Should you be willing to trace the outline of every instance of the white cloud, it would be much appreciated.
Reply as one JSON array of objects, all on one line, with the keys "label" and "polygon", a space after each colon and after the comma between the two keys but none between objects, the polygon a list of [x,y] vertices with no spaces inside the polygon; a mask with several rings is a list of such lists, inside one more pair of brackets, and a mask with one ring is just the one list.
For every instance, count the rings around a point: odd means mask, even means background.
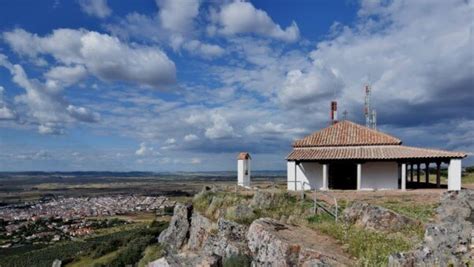
[{"label": "white cloud", "polygon": [[197,40],[193,40],[183,44],[184,49],[186,49],[189,53],[194,54],[200,56],[204,58],[213,58],[221,56],[225,53],[225,50],[221,47],[217,45],[211,44],[203,43]]},{"label": "white cloud", "polygon": [[305,132],[305,129],[301,128],[292,128],[288,127],[281,123],[278,123],[268,122],[266,123],[258,123],[250,125],[249,126],[245,128],[246,133],[250,134],[251,135],[273,135],[292,136],[297,134],[301,134]]},{"label": "white cloud", "polygon": [[212,124],[212,126],[206,129],[205,132],[205,136],[210,139],[217,139],[221,138],[230,137],[234,135],[234,130],[232,126],[227,122],[226,118],[221,115],[217,113],[213,113],[211,116]]},{"label": "white cloud", "polygon": [[174,138],[168,138],[165,142],[165,144],[170,145],[175,144],[176,143],[176,139]]},{"label": "white cloud", "polygon": [[80,121],[89,122],[96,122],[100,120],[100,118],[99,114],[91,111],[83,107],[77,107],[73,105],[68,105],[66,109],[72,117],[73,117]]},{"label": "white cloud", "polygon": [[82,79],[87,75],[87,71],[83,65],[77,65],[73,66],[59,66],[51,68],[44,76],[48,79],[50,83],[56,83],[58,82],[62,84],[61,87],[66,87],[76,83]]},{"label": "white cloud", "polygon": [[[27,32],[22,29],[16,29],[10,32],[4,32],[3,37],[13,50],[19,54],[35,58],[43,54],[50,54],[60,63],[69,65],[76,64],[75,69],[60,69],[55,71],[62,72],[69,71],[70,75],[76,77],[81,74],[81,66],[100,79],[107,81],[124,81],[157,88],[168,87],[176,82],[176,70],[175,65],[159,47],[131,46],[122,42],[117,38],[109,35],[87,30],[60,29],[54,30],[52,34],[42,37]],[[51,75],[55,74],[53,68]]]},{"label": "white cloud", "polygon": [[186,142],[190,142],[198,140],[200,138],[196,135],[192,134],[187,134],[189,135],[184,136],[184,141]]},{"label": "white cloud", "polygon": [[158,16],[163,27],[164,28],[173,32],[187,33],[193,30],[193,22],[195,18],[199,12],[199,0],[156,0],[156,4],[158,5],[159,9]]},{"label": "white cloud", "polygon": [[15,111],[10,108],[7,104],[5,99],[4,98],[4,87],[0,86],[0,120],[12,120],[16,118],[17,117]]},{"label": "white cloud", "polygon": [[112,12],[112,11],[107,4],[107,0],[78,0],[78,2],[82,11],[91,16],[94,16],[100,18],[105,18],[109,16]]},{"label": "white cloud", "polygon": [[202,162],[203,161],[199,158],[192,158],[191,160],[191,164],[201,164]]},{"label": "white cloud", "polygon": [[159,152],[156,152],[153,147],[149,146],[144,142],[142,142],[139,147],[135,152],[136,155],[139,156],[145,157],[146,156],[152,156],[159,155]]},{"label": "white cloud", "polygon": [[284,30],[270,18],[265,11],[255,8],[251,3],[238,1],[223,5],[218,16],[218,22],[222,27],[219,31],[224,34],[232,35],[242,33],[253,33],[278,39],[289,42],[293,42],[299,39],[299,29],[295,22],[294,22]]},{"label": "white cloud", "polygon": [[69,104],[67,100],[63,96],[61,88],[54,88],[54,90],[37,80],[28,78],[22,66],[11,64],[4,55],[0,54],[0,65],[8,69],[12,76],[14,82],[25,90],[25,94],[15,96],[15,103],[19,105],[23,104],[28,107],[28,114],[20,114],[31,121],[31,123],[38,124],[38,131],[43,134],[60,134],[64,133],[64,124],[75,121],[96,122],[99,115],[83,107],[77,107]]},{"label": "white cloud", "polygon": [[322,66],[319,64],[315,63],[307,70],[302,70],[298,69],[290,71],[287,74],[286,79],[278,95],[281,102],[285,105],[292,108],[298,108],[298,104],[308,104],[312,103],[316,104],[322,102],[330,97],[336,98],[340,92],[344,85],[343,81],[339,78],[337,73]]}]

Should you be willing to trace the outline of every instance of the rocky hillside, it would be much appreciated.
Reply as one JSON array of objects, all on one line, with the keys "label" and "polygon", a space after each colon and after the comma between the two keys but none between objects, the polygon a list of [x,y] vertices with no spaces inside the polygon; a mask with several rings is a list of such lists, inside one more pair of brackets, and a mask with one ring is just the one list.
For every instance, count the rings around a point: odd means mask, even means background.
[{"label": "rocky hillside", "polygon": [[[331,218],[323,214],[312,215],[310,205],[306,205],[304,200],[299,201],[292,196],[266,191],[258,191],[251,194],[238,194],[231,192],[217,192],[207,188],[195,197],[193,204],[177,204],[172,219],[168,228],[159,235],[159,242],[166,246],[166,256],[149,264],[150,266],[337,266],[372,265],[411,266],[420,266],[424,261],[443,266],[447,263],[452,263],[456,266],[470,261],[472,224],[471,213],[471,192],[446,194],[439,209],[436,223],[427,226],[423,243],[416,247],[419,242],[415,233],[424,227],[420,221],[404,216],[382,207],[358,202],[352,203],[344,210],[341,222],[337,223]],[[379,255],[368,255],[374,252]],[[412,249],[410,252],[400,253]]]}]

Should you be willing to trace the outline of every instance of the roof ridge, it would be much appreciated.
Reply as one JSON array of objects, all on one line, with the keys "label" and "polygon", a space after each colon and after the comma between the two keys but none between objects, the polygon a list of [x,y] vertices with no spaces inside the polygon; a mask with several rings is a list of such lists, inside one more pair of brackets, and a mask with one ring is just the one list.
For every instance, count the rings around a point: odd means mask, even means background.
[{"label": "roof ridge", "polygon": [[345,120],[338,122],[313,133],[301,139],[294,140],[293,147],[312,147],[345,146],[370,145],[401,145],[402,141],[398,138],[383,132],[372,129],[348,120]]}]

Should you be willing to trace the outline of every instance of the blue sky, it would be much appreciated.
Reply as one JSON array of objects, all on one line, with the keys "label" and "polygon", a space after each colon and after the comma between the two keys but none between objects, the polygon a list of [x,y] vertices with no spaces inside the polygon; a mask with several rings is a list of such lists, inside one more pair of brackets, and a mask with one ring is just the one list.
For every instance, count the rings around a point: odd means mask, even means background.
[{"label": "blue sky", "polygon": [[0,11],[0,170],[11,171],[34,170],[190,171],[235,169],[237,151],[249,151],[254,157],[253,169],[276,170],[285,168],[285,156],[291,150],[291,141],[328,125],[330,100],[337,99],[340,113],[346,109],[350,120],[362,123],[363,87],[367,82],[373,86],[373,101],[378,114],[379,129],[401,138],[405,144],[469,152],[474,152],[474,96],[473,1],[458,0],[440,1],[367,0],[359,1],[255,1],[249,2],[182,0],[132,1],[81,0],[71,1],[20,1],[2,1]]}]

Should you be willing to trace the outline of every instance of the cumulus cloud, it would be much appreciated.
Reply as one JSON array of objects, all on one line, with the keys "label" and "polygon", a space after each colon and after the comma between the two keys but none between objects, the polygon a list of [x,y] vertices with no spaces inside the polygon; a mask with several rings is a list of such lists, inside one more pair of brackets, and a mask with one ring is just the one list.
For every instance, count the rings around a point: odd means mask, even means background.
[{"label": "cumulus cloud", "polygon": [[219,46],[218,45],[203,43],[200,41],[196,40],[192,40],[183,44],[184,49],[186,49],[189,53],[194,54],[200,56],[204,58],[213,58],[221,56],[225,53],[225,50]]},{"label": "cumulus cloud", "polygon": [[208,128],[205,131],[205,136],[210,139],[217,139],[221,138],[230,137],[234,135],[234,131],[233,127],[229,124],[225,117],[219,114],[215,113],[211,115],[212,126]]},{"label": "cumulus cloud", "polygon": [[112,12],[112,11],[107,4],[107,0],[78,0],[78,2],[82,11],[86,13],[87,15],[94,16],[100,18],[105,18],[109,16]]},{"label": "cumulus cloud", "polygon": [[54,74],[67,72],[71,78],[76,78],[81,76],[84,66],[90,74],[105,81],[123,81],[158,88],[168,87],[176,82],[176,66],[159,47],[131,46],[122,42],[117,38],[109,35],[87,30],[61,29],[54,30],[52,34],[41,37],[21,29],[16,29],[2,34],[5,40],[16,53],[34,58],[41,55],[46,54],[52,55],[60,63],[70,65],[75,64],[76,66],[51,70],[50,76],[58,76]]},{"label": "cumulus cloud", "polygon": [[62,90],[58,88],[51,89],[46,82],[45,84],[36,79],[30,79],[25,72],[22,66],[10,63],[4,55],[0,54],[0,65],[8,69],[13,77],[13,81],[19,86],[25,90],[25,94],[17,95],[14,100],[18,105],[25,104],[28,108],[28,114],[24,114],[25,117],[31,117],[33,123],[38,124],[38,131],[43,134],[63,134],[63,130],[64,124],[74,121],[93,122],[97,121],[99,115],[83,107],[77,107],[69,104],[67,100],[64,98]]},{"label": "cumulus cloud", "polygon": [[193,22],[199,12],[199,0],[156,0],[156,3],[159,8],[158,14],[161,24],[163,28],[174,32],[187,33],[193,30]]},{"label": "cumulus cloud", "polygon": [[306,130],[303,128],[292,128],[288,127],[281,123],[278,123],[269,122],[265,123],[258,123],[250,125],[245,128],[246,133],[252,135],[276,135],[293,136],[299,134],[305,133]]},{"label": "cumulus cloud", "polygon": [[334,98],[340,93],[344,85],[343,81],[338,75],[338,73],[333,70],[328,69],[315,62],[309,69],[305,70],[296,69],[288,72],[284,83],[279,93],[279,98],[282,103],[288,107],[297,108],[301,104],[320,103],[328,100],[328,98],[332,96]]},{"label": "cumulus cloud", "polygon": [[187,134],[189,135],[184,136],[184,138],[183,138],[185,142],[190,142],[198,140],[200,138],[196,135],[192,134]]},{"label": "cumulus cloud", "polygon": [[251,3],[238,1],[226,4],[221,9],[217,17],[221,28],[219,30],[222,34],[232,35],[242,33],[252,33],[277,39],[289,42],[293,42],[299,39],[299,29],[296,23],[294,22],[285,29],[282,29],[280,25],[276,24],[265,11],[255,8]]},{"label": "cumulus cloud", "polygon": [[4,87],[0,86],[0,120],[12,120],[16,118],[16,112],[9,107],[4,97]]},{"label": "cumulus cloud", "polygon": [[[48,79],[51,87],[54,86],[66,87],[76,83],[82,79],[87,76],[87,69],[82,65],[75,65],[73,66],[59,66],[51,68],[44,76]],[[61,83],[59,84],[56,83]]]},{"label": "cumulus cloud", "polygon": [[[379,115],[379,123],[402,125],[429,124],[461,116],[473,119],[473,115],[464,112],[474,100],[472,92],[474,62],[473,58],[472,17],[474,6],[471,1],[403,1],[363,1],[359,13],[359,21],[353,28],[337,24],[333,29],[332,38],[318,43],[317,47],[311,54],[312,58],[337,74],[345,82],[339,98],[354,112],[361,113],[356,108],[360,109],[363,99],[363,85],[367,82],[372,83],[373,92],[372,96]],[[450,18],[441,22],[440,17]],[[326,85],[325,90],[331,90]]]},{"label": "cumulus cloud", "polygon": [[147,156],[158,155],[159,153],[155,151],[153,147],[149,146],[144,142],[142,142],[139,147],[135,152],[136,155],[139,156],[143,156],[141,157]]}]

